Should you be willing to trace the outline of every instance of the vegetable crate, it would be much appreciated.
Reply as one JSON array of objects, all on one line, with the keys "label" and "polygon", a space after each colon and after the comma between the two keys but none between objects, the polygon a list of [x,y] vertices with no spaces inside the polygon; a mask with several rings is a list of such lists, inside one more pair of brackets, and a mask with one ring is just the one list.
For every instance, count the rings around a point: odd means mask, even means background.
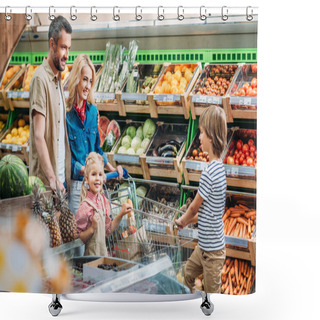
[{"label": "vegetable crate", "polygon": [[[136,147],[132,145],[134,138],[127,138],[128,134],[128,130],[130,127],[134,127],[134,131],[137,131],[139,127],[143,127],[144,123],[139,121],[135,122],[131,120],[127,120],[127,125],[121,137],[108,155],[110,163],[115,167],[118,165],[122,165],[130,174],[142,175],[145,179],[147,177],[147,173],[146,158],[146,151],[154,134],[152,136],[145,144],[142,149],[142,153],[137,154],[138,150],[135,150]],[[149,119],[148,121],[153,121]],[[145,140],[144,138],[142,142]]]},{"label": "vegetable crate", "polygon": [[[187,151],[185,156],[182,161],[182,168],[184,175],[185,183],[188,184],[192,181],[199,182],[201,173],[208,165],[209,160],[208,155],[199,148],[200,144],[199,137],[201,131],[197,130],[196,134]],[[222,160],[227,151],[228,146],[234,134],[235,128],[229,128],[228,131],[227,141],[227,145],[222,155]]]},{"label": "vegetable crate", "polygon": [[158,114],[171,114],[184,115],[185,119],[189,119],[190,107],[188,97],[202,69],[200,61],[199,63],[187,64],[169,64],[167,67],[159,77],[155,89],[150,95],[149,101],[152,113],[152,117],[158,117]]},{"label": "vegetable crate", "polygon": [[146,179],[150,180],[151,177],[162,177],[175,179],[178,183],[182,183],[182,174],[181,161],[185,151],[188,128],[188,124],[168,123],[158,123],[158,128],[146,152]]},{"label": "vegetable crate", "polygon": [[33,75],[35,71],[39,66],[37,65],[27,65],[27,66],[23,73],[19,79],[19,83],[16,87],[15,90],[9,90],[7,93],[7,97],[9,105],[11,110],[14,110],[14,108],[29,108],[29,91],[30,87],[29,86]]},{"label": "vegetable crate", "polygon": [[224,108],[227,118],[227,122],[231,122],[232,119],[229,116],[226,97],[227,97],[229,92],[232,87],[235,80],[235,77],[238,73],[240,69],[238,64],[205,64],[204,69],[197,82],[192,92],[189,97],[189,101],[190,105],[192,118],[196,120],[196,116],[201,115],[204,109],[212,104],[219,105]]},{"label": "vegetable crate", "polygon": [[[19,121],[22,120],[27,124],[29,123],[29,116],[27,115],[19,116],[14,122],[0,137],[0,158],[8,154],[13,154],[22,159],[28,166],[29,162],[29,147],[28,143],[29,137],[23,138],[25,140],[18,140],[21,134],[26,137],[26,131],[29,131],[29,129],[21,130],[23,133],[19,132],[21,127],[18,128]],[[10,135],[10,139],[15,139],[9,141],[8,138]],[[19,141],[24,141],[23,143],[19,143]]]},{"label": "vegetable crate", "polygon": [[163,70],[168,64],[140,64],[136,63],[134,68],[132,72],[130,72],[123,89],[121,95],[121,109],[125,111],[125,116],[127,112],[128,113],[149,113],[152,117],[155,112],[150,110],[150,104],[148,100],[149,95],[153,90],[160,74],[162,74]]},{"label": "vegetable crate", "polygon": [[23,75],[26,69],[26,64],[21,64],[23,65],[10,65],[7,69],[3,78],[1,87],[0,92],[0,106],[3,106],[8,111],[10,107],[13,111],[13,107],[9,104],[8,93],[11,89],[16,90],[21,86],[23,79]]},{"label": "vegetable crate", "polygon": [[223,161],[227,176],[227,182],[228,186],[256,189],[256,180],[257,142],[257,131],[253,129],[244,129],[236,128],[234,134],[230,143],[229,143],[227,152],[224,157],[224,161]]},{"label": "vegetable crate", "polygon": [[229,90],[228,95],[227,102],[228,112],[232,121],[234,118],[243,119],[257,119],[257,64],[241,64],[239,71],[232,85],[231,90]]}]

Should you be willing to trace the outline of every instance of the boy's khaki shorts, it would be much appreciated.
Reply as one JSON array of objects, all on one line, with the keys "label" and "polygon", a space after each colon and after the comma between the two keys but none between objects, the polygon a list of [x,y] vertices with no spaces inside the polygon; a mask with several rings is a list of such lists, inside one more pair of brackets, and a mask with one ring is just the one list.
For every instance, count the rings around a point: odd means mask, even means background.
[{"label": "boy's khaki shorts", "polygon": [[226,249],[224,248],[220,250],[214,251],[205,251],[196,246],[191,256],[188,260],[185,266],[184,271],[184,280],[185,284],[190,290],[193,294],[195,291],[195,280],[199,275],[203,273],[204,287],[204,291],[207,293],[221,293],[221,274],[223,266],[226,256]]}]

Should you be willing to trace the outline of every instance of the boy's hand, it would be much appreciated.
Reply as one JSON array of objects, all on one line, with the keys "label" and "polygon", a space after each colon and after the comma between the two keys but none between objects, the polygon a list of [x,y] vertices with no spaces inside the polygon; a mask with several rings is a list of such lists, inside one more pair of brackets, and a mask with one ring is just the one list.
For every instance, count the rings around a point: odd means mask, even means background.
[{"label": "boy's hand", "polygon": [[121,216],[123,216],[127,214],[131,211],[133,210],[132,206],[127,203],[123,203],[121,209],[121,213],[120,211]]}]

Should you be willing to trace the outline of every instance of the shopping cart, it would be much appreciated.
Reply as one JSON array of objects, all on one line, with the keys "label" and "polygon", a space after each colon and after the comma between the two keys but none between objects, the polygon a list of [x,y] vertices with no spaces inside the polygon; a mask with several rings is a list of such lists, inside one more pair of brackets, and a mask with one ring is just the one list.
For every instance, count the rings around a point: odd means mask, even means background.
[{"label": "shopping cart", "polygon": [[[109,200],[111,207],[111,216],[113,220],[118,213],[123,203],[130,199],[133,205],[132,215],[126,219],[123,218],[118,228],[107,240],[107,245],[109,256],[137,262],[144,266],[156,266],[158,261],[170,261],[173,267],[170,271],[169,277],[182,281],[183,273],[183,265],[191,254],[193,249],[192,240],[179,237],[174,219],[179,213],[184,214],[179,210],[165,205],[159,202],[137,195],[135,182],[124,169],[124,177],[128,182],[128,186],[125,190],[118,188],[117,190],[108,192],[105,188],[105,195]],[[211,314],[213,310],[213,304],[210,302],[208,294],[197,291],[192,295],[188,289],[182,295],[178,295],[171,291],[167,287],[162,290],[165,295],[150,295],[144,301],[165,301],[194,299],[202,296],[201,310],[207,315]],[[61,295],[54,294],[52,302],[49,306],[50,313],[55,316],[59,314],[62,308],[60,301]],[[115,297],[105,293],[103,300],[101,300],[101,294],[98,298],[91,294],[87,296],[85,300],[94,301],[115,301]],[[121,302],[128,301],[126,302],[136,301],[132,294],[121,296]],[[79,294],[67,294],[62,297],[72,300],[79,300]],[[102,284],[99,290],[110,290],[114,285]],[[118,173],[107,174],[107,179],[116,177]]]}]

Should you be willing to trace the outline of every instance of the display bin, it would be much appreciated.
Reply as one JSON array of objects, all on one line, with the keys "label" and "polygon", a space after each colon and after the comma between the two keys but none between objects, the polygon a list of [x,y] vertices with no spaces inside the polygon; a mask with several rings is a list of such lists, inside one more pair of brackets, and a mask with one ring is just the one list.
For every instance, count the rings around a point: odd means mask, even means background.
[{"label": "display bin", "polygon": [[255,90],[257,86],[257,65],[249,64],[242,64],[230,91],[229,91],[227,100],[228,110],[231,119],[233,122],[233,118],[242,119],[257,119],[257,94],[256,90],[248,91],[244,92],[239,90],[247,86],[252,84]]},{"label": "display bin", "polygon": [[26,124],[29,124],[29,118],[28,114],[23,116],[18,116],[11,126],[0,135],[0,158],[8,154],[12,154],[15,155],[21,159],[28,165],[29,163],[29,147],[28,143],[29,139],[23,144],[20,144],[3,142],[8,134],[10,133],[11,134],[13,128],[18,128],[18,123],[20,119],[21,119],[25,120]]},{"label": "display bin", "polygon": [[257,144],[257,131],[253,129],[243,129],[237,128],[235,131],[231,141],[228,146],[228,150],[224,157],[224,165],[226,172],[227,176],[227,180],[228,186],[240,187],[247,188],[256,189],[256,167],[252,165],[250,166],[244,165],[228,164],[227,161],[228,156],[234,156],[237,148],[236,145],[238,140],[242,140],[244,144],[248,144],[248,140],[252,139],[255,147]]},{"label": "display bin", "polygon": [[[159,114],[171,114],[184,115],[185,119],[189,119],[190,113],[190,106],[188,97],[202,69],[200,61],[199,63],[183,64],[169,64],[160,76],[153,92],[148,97],[152,114],[150,115],[157,118]],[[173,74],[180,69],[180,75],[172,76],[177,82],[172,83],[167,75],[167,72]],[[187,79],[183,82],[186,87],[180,91],[181,78]],[[193,72],[191,76],[189,72],[185,73],[186,67]]]},{"label": "display bin", "polygon": [[[6,71],[6,75],[10,69],[15,70],[16,70],[8,82],[3,86],[1,86],[0,93],[0,107],[4,107],[6,109],[4,110],[9,110],[10,107],[7,95],[8,95],[8,91],[12,89],[17,89],[21,86],[23,79],[23,74],[26,68],[26,67],[25,63],[21,65],[9,65],[9,66]],[[3,78],[2,81],[4,80]]]},{"label": "display bin", "polygon": [[[135,155],[121,154],[117,152],[121,146],[122,140],[126,134],[127,127],[133,126],[137,129],[139,126],[143,126],[144,122],[137,121],[127,120],[127,125],[124,130],[120,138],[111,151],[108,155],[109,160],[111,164],[115,167],[118,165],[122,165],[130,174],[142,175],[145,179],[147,175],[146,170],[146,151],[151,143],[153,136],[151,139],[143,154],[139,155]],[[155,132],[157,132],[157,128]]]},{"label": "display bin", "polygon": [[[199,147],[200,143],[199,138],[200,132],[198,129],[193,140],[182,161],[182,168],[184,175],[185,183],[188,184],[192,181],[199,182],[202,171],[207,167],[208,163],[207,161],[196,160],[192,158],[192,153],[194,149],[200,151]],[[231,140],[236,129],[236,128],[229,128],[227,132],[227,144],[225,149],[221,156],[223,160],[226,153]]]},{"label": "display bin", "polygon": [[[121,107],[125,112],[124,116],[127,113],[149,113],[151,117],[153,113],[150,108],[150,104],[148,100],[148,97],[155,87],[157,81],[160,74],[162,74],[163,69],[169,64],[136,64],[132,72],[126,80],[125,85],[122,91],[121,96]],[[129,92],[127,86],[128,88],[128,80],[132,75],[137,88],[135,92]]]},{"label": "display bin", "polygon": [[7,99],[11,110],[13,110],[16,108],[29,108],[29,95],[30,97],[29,90],[29,86],[32,76],[33,75],[35,70],[40,66],[37,65],[27,65],[26,69],[24,71],[23,76],[23,80],[22,85],[17,88],[17,91],[13,90],[9,90],[7,93]]},{"label": "display bin", "polygon": [[[188,128],[188,124],[168,123],[162,123],[158,123],[158,128],[151,143],[146,153],[146,174],[145,178],[149,180],[152,177],[163,177],[176,179],[178,183],[182,183],[182,174],[181,161],[186,148],[186,144]],[[162,155],[172,153],[169,149],[176,148],[177,152],[175,152],[170,156],[166,157],[159,155],[157,149],[161,150],[161,145],[163,145],[164,151]],[[165,147],[166,142],[168,147]]]},{"label": "display bin", "polygon": [[189,97],[189,101],[190,105],[192,118],[196,120],[196,117],[201,115],[205,108],[213,104],[221,106],[225,111],[227,118],[227,122],[230,122],[228,111],[226,98],[231,88],[240,69],[238,64],[205,64],[204,69],[201,74],[192,92]]}]

